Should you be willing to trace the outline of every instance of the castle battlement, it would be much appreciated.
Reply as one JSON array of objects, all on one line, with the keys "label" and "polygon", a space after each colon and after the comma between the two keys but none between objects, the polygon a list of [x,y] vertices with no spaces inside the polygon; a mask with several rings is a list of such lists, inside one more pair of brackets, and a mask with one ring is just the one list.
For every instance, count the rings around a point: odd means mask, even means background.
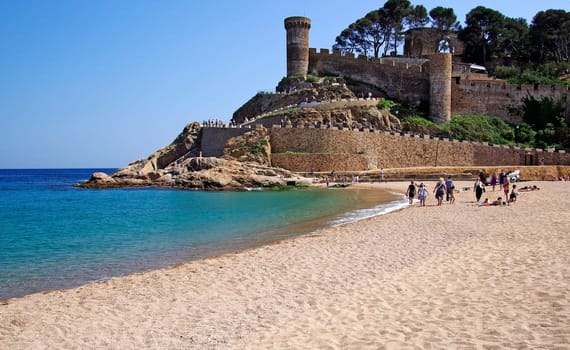
[{"label": "castle battlement", "polygon": [[317,48],[309,48],[309,57],[310,63],[314,60],[318,61],[325,60],[335,60],[339,63],[355,63],[367,65],[375,69],[386,69],[409,70],[421,73],[427,70],[429,60],[425,59],[420,59],[400,57],[389,57],[371,58],[364,55],[356,55],[353,53],[343,53],[339,50],[333,50],[332,53],[329,49],[323,48],[317,50]]},{"label": "castle battlement", "polygon": [[550,95],[559,96],[566,95],[570,91],[568,87],[561,85],[544,85],[524,84],[519,86],[510,84],[503,80],[469,80],[465,79],[455,84],[458,86],[467,91],[484,91],[500,93],[507,93],[511,92],[514,93],[527,92],[532,95],[536,94],[539,95]]},{"label": "castle battlement", "polygon": [[282,126],[278,124],[273,124],[270,129],[288,129],[301,130],[308,129],[319,130],[326,133],[326,132],[337,131],[342,133],[361,134],[380,134],[394,139],[397,144],[400,140],[411,139],[415,139],[448,144],[457,143],[474,146],[486,147],[490,153],[494,149],[498,151],[499,149],[522,151],[535,154],[544,152],[565,154],[567,151],[551,148],[546,150],[539,148],[531,148],[527,147],[523,149],[519,146],[511,145],[504,145],[492,144],[488,142],[484,142],[452,139],[444,137],[439,137],[428,134],[418,134],[406,132],[383,131],[381,130],[365,128],[359,129],[343,128],[322,126],[317,128],[313,126],[307,126],[301,125],[297,126],[291,125]]}]

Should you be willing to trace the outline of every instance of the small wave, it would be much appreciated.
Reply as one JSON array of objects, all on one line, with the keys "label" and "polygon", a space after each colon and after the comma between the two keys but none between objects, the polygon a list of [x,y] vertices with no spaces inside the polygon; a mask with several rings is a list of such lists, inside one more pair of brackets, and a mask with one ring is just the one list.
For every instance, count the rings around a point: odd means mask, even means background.
[{"label": "small wave", "polygon": [[384,215],[391,212],[408,207],[409,205],[407,200],[405,196],[403,196],[402,199],[383,204],[370,208],[360,209],[348,212],[341,215],[330,223],[332,227],[339,226],[345,224],[350,223],[380,215]]}]

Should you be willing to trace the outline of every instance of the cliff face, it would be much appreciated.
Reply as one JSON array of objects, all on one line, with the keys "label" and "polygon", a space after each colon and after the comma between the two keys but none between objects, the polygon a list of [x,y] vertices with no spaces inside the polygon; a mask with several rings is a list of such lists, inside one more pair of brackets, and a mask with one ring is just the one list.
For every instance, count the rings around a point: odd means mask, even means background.
[{"label": "cliff face", "polygon": [[136,161],[110,175],[103,173],[94,173],[89,181],[79,184],[78,187],[93,188],[136,187],[155,186],[194,189],[228,189],[237,190],[252,187],[266,187],[281,186],[291,181],[298,183],[310,183],[308,179],[296,176],[284,169],[269,167],[269,158],[270,150],[266,132],[256,130],[247,135],[230,140],[226,153],[223,158],[210,157],[201,157],[199,153],[199,145],[201,141],[201,126],[197,123],[187,125],[179,136],[169,145],[158,150],[145,159]]}]

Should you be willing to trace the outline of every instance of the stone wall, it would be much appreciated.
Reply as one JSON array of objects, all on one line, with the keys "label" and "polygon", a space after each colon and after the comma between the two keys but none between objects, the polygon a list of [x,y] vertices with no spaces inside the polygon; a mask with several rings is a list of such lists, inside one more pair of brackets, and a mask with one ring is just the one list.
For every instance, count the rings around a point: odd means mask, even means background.
[{"label": "stone wall", "polygon": [[272,166],[300,172],[329,172],[333,171],[337,172],[354,171],[354,169],[366,169],[368,165],[368,160],[364,155],[342,154],[288,154],[282,153],[280,154],[272,154]]},{"label": "stone wall", "polygon": [[230,138],[240,136],[252,129],[246,128],[228,128],[206,127],[202,127],[201,143],[200,148],[203,157],[218,157],[222,155],[224,147]]},{"label": "stone wall", "polygon": [[[430,78],[433,82],[435,77],[429,75],[442,75],[436,69],[430,68],[431,62],[427,60],[403,58],[388,58],[373,59],[361,56],[357,58],[352,54],[342,54],[338,51],[331,53],[326,49],[321,49],[319,53],[315,48],[309,48],[309,73],[332,74],[374,85],[384,91],[389,97],[411,105],[418,106],[422,104],[431,105],[435,101],[440,101],[440,96],[447,97],[447,91],[430,91]],[[520,117],[516,115],[515,110],[522,106],[522,98],[528,95],[540,98],[548,96],[556,101],[567,100],[566,116],[570,121],[570,93],[567,87],[561,86],[544,86],[526,85],[520,86],[512,85],[502,80],[467,80],[456,77],[452,79],[451,90],[451,114],[481,114],[498,116],[511,123],[520,123]],[[450,79],[447,73],[445,77],[436,77]]]},{"label": "stone wall", "polygon": [[470,166],[537,165],[541,163],[548,165],[570,165],[570,154],[563,152],[547,152],[537,149],[525,149],[501,146],[492,146],[485,143],[461,142],[453,140],[395,134],[383,132],[304,128],[285,128],[273,127],[270,132],[273,164],[293,171],[308,172],[312,170],[320,172],[341,171],[362,171],[381,167],[388,168],[435,166]]},{"label": "stone wall", "polygon": [[[521,121],[520,117],[514,114],[512,110],[522,107],[522,98],[529,95],[539,99],[547,96],[553,98],[555,101],[564,100],[568,101],[569,89],[563,86],[546,86],[524,85],[520,87],[501,81],[487,80],[489,81],[456,80],[452,85],[452,114],[482,114],[498,116],[510,123],[515,124]],[[570,117],[570,109],[567,104],[567,118]]]},{"label": "stone wall", "polygon": [[329,49],[320,49],[319,53],[315,48],[309,48],[309,73],[331,74],[358,81],[369,83],[384,91],[389,97],[413,105],[419,105],[423,103],[429,103],[429,79],[425,60],[393,58],[370,59],[364,56],[357,57],[349,53],[342,55],[339,50],[330,54]]}]

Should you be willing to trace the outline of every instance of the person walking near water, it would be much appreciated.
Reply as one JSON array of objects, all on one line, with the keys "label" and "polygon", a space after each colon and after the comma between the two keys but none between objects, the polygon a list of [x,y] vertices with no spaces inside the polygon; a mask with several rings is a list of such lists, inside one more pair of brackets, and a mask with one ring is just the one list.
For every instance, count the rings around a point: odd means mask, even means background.
[{"label": "person walking near water", "polygon": [[435,196],[437,200],[437,206],[441,206],[443,200],[444,194],[447,192],[445,182],[443,178],[440,178],[434,188],[433,193],[435,193]]},{"label": "person walking near water", "polygon": [[425,201],[428,195],[427,190],[423,183],[422,182],[419,186],[418,191],[418,197],[420,204],[420,206],[425,206]]},{"label": "person walking near water", "polygon": [[411,205],[413,204],[413,200],[415,196],[416,188],[416,187],[413,180],[408,187],[406,194],[407,195],[409,200],[409,204]]},{"label": "person walking near water", "polygon": [[475,182],[473,190],[474,190],[476,197],[477,204],[479,202],[481,198],[484,191],[485,191],[485,187],[483,183],[480,179],[481,178],[477,178],[476,182]]}]

